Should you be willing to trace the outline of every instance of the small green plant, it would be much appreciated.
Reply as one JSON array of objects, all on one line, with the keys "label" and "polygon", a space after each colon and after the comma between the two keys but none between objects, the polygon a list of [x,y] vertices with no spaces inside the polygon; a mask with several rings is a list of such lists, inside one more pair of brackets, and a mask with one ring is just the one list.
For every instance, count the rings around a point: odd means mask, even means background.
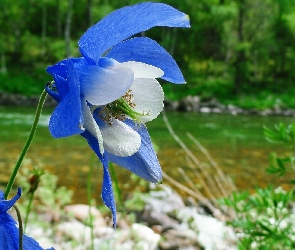
[{"label": "small green plant", "polygon": [[[231,218],[228,222],[236,231],[239,242],[238,246],[240,250],[253,249],[265,250],[272,249],[282,249],[286,250],[295,248],[295,226],[294,222],[295,216],[291,208],[295,197],[293,188],[288,191],[283,190],[281,187],[275,188],[271,186],[264,188],[257,188],[255,192],[251,195],[248,191],[240,192],[235,192],[228,198],[224,198],[220,200],[221,204],[229,208]],[[272,129],[264,127],[264,134],[268,142],[286,144],[291,153],[293,149],[295,140],[295,124],[287,125],[280,123]],[[271,174],[276,174],[280,177],[284,176],[288,171],[294,172],[295,166],[295,158],[292,154],[288,152],[280,158],[274,151],[269,158],[269,167],[265,170]],[[295,183],[292,179],[291,182]]]},{"label": "small green plant", "polygon": [[249,192],[234,192],[231,197],[221,199],[220,203],[224,205],[234,212],[233,219],[228,222],[235,230],[239,241],[238,246],[240,250],[255,249],[282,249],[286,250],[295,248],[295,234],[294,221],[295,217],[290,209],[290,205],[294,202],[294,194],[293,190],[285,191],[281,188],[274,188],[270,186],[266,188],[257,188],[255,194],[249,194]]},{"label": "small green plant", "polygon": [[[20,205],[20,210],[26,211],[29,205],[30,207],[30,212],[29,217],[33,217],[34,219],[38,221],[38,214],[43,213],[48,213],[51,217],[52,222],[58,221],[60,216],[61,216],[63,207],[71,203],[72,191],[67,189],[66,187],[57,187],[57,176],[54,175],[42,169],[42,166],[38,166],[31,171],[30,161],[28,160],[21,170],[22,174],[17,177],[17,183],[23,187],[23,201]],[[36,172],[39,173],[38,181],[38,185],[34,191],[34,200],[31,200],[30,198],[32,191],[32,184],[37,185],[34,183],[32,183],[32,179],[36,174]],[[25,212],[22,214],[26,214]]]},{"label": "small green plant", "polygon": [[[285,125],[284,123],[280,123],[274,126],[274,129],[269,129],[271,128],[264,127],[264,134],[267,141],[274,143],[279,143],[287,145],[289,147],[289,151],[291,152],[294,150],[295,140],[295,124]],[[283,156],[279,156],[274,152],[269,155],[269,167],[265,170],[271,174],[276,174],[281,177],[289,173],[291,174],[287,176],[291,176],[294,172],[295,168],[295,157],[291,153],[287,153]],[[295,184],[295,180],[291,178],[290,182]]]}]

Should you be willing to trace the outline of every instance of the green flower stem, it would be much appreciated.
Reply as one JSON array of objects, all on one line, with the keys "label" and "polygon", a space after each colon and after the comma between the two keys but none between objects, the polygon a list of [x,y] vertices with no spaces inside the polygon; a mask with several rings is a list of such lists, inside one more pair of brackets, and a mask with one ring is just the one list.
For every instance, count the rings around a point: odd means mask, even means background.
[{"label": "green flower stem", "polygon": [[120,207],[124,210],[124,204],[120,188],[119,189],[119,184],[113,164],[110,161],[109,163],[109,168],[112,179],[113,180],[114,188],[115,195],[117,199],[119,202]]},{"label": "green flower stem", "polygon": [[28,220],[29,215],[31,208],[32,203],[35,191],[34,190],[31,194],[30,192],[29,202],[28,206],[27,206],[25,219],[24,224],[24,233],[26,232],[26,228]]},{"label": "green flower stem", "polygon": [[89,170],[87,180],[87,195],[89,208],[88,212],[89,218],[89,224],[91,231],[91,250],[94,250],[94,232],[93,217],[91,209],[92,205],[92,186],[91,188],[93,172],[94,160],[94,156],[92,153],[91,158],[90,168]]},{"label": "green flower stem", "polygon": [[19,250],[23,250],[23,227],[21,215],[19,210],[17,206],[15,205],[13,205],[14,208],[16,212],[18,220],[19,228]]},{"label": "green flower stem", "polygon": [[28,138],[18,159],[13,171],[11,175],[8,183],[6,189],[5,194],[5,198],[6,200],[11,190],[17,174],[23,160],[29,148],[35,134],[37,127],[38,123],[47,94],[46,90],[43,90],[43,91],[40,97],[36,111],[36,113],[34,121]]}]

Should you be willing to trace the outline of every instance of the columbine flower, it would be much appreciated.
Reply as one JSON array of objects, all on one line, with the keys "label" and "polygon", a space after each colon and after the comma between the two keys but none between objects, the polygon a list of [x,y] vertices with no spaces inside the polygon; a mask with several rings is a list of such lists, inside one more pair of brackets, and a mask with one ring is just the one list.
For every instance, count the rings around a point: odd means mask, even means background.
[{"label": "columbine flower", "polygon": [[47,68],[55,80],[46,86],[48,93],[59,102],[50,119],[49,128],[52,135],[57,138],[79,134],[86,138],[90,146],[98,156],[102,163],[104,171],[103,176],[102,198],[104,202],[112,211],[114,224],[116,223],[114,198],[108,166],[109,160],[129,170],[151,182],[159,182],[162,178],[160,165],[156,156],[144,123],[153,119],[162,111],[164,95],[161,87],[155,78],[160,78],[175,83],[184,83],[185,81],[175,61],[166,50],[153,40],[143,37],[129,38],[133,35],[156,26],[181,27],[189,27],[189,19],[187,15],[167,5],[159,3],[143,3],[116,10],[87,30],[78,43],[82,57],[67,59]]},{"label": "columbine flower", "polygon": [[[16,202],[20,198],[21,194],[21,190],[19,187],[17,194],[10,200],[4,200],[4,193],[0,190],[0,250],[19,250],[19,229],[17,224],[13,218],[7,212]],[[39,243],[32,238],[25,235],[24,234],[22,238],[23,242],[23,250],[43,250]],[[51,250],[55,250],[52,247]]]}]

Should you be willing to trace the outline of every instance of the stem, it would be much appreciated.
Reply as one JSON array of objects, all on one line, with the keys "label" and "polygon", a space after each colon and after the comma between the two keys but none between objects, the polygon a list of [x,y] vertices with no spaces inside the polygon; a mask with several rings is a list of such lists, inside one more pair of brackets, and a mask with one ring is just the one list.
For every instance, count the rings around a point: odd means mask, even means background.
[{"label": "stem", "polygon": [[23,225],[21,215],[19,210],[17,206],[15,205],[13,205],[14,208],[16,212],[18,220],[19,226],[19,250],[22,250],[23,248]]},{"label": "stem", "polygon": [[25,233],[28,220],[29,215],[31,208],[32,203],[34,194],[36,192],[32,192],[31,194],[30,192],[29,203],[26,210],[26,215],[24,223],[24,233]]},{"label": "stem", "polygon": [[124,204],[120,188],[119,189],[119,184],[113,164],[110,161],[109,166],[109,168],[111,176],[113,181],[114,187],[115,195],[117,198],[119,202],[120,206],[123,210],[125,210],[124,205]]},{"label": "stem", "polygon": [[24,158],[27,152],[32,141],[37,128],[38,123],[47,94],[46,90],[43,90],[42,94],[41,95],[37,106],[35,118],[29,135],[21,153],[15,166],[8,183],[6,189],[5,194],[5,198],[6,200],[10,192],[14,182],[19,169]]},{"label": "stem", "polygon": [[92,189],[91,187],[93,172],[94,159],[93,156],[94,156],[92,153],[91,158],[90,168],[89,170],[87,180],[87,193],[89,209],[88,211],[89,219],[89,224],[91,231],[91,250],[94,250],[94,230],[93,221],[93,217],[91,209],[92,205]]}]

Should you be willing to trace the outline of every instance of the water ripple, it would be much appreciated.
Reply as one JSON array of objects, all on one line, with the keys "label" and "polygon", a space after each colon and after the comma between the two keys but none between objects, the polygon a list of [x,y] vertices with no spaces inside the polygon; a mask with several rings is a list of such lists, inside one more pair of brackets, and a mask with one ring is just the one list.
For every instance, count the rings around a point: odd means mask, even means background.
[{"label": "water ripple", "polygon": [[[14,113],[1,113],[0,111],[0,124],[3,125],[14,125],[19,124],[28,125],[32,125],[35,115],[30,114]],[[50,115],[41,115],[40,118],[38,125],[40,126],[44,126],[44,127],[48,126]]]}]

